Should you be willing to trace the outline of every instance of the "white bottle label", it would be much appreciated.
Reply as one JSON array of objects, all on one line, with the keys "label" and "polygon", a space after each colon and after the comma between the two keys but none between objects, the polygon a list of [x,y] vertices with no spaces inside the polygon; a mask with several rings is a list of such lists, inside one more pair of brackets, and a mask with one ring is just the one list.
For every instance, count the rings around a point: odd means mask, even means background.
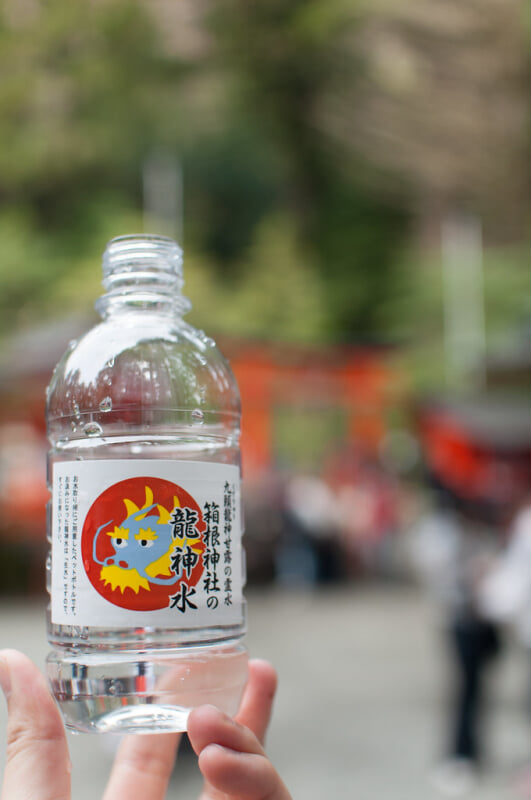
[{"label": "white bottle label", "polygon": [[135,459],[56,462],[53,467],[52,568],[51,615],[54,624],[83,626],[181,628],[238,624],[242,622],[242,593],[244,574],[241,545],[240,490],[239,468],[232,465],[200,462]]}]

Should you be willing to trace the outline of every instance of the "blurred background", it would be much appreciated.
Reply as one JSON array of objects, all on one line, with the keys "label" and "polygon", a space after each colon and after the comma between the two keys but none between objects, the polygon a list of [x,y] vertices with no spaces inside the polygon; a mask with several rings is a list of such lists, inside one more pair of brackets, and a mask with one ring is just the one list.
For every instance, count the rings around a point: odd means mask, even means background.
[{"label": "blurred background", "polygon": [[[384,797],[428,798],[428,792],[504,797],[531,796],[531,682],[528,673],[531,632],[531,282],[530,193],[531,8],[525,0],[97,0],[2,0],[0,11],[0,602],[2,643],[33,651],[35,635],[44,639],[45,469],[44,389],[68,342],[94,324],[104,245],[114,235],[145,231],[173,236],[184,246],[185,292],[194,304],[187,320],[214,336],[232,363],[242,394],[244,491],[251,643],[281,671],[280,722],[271,744],[295,796]],[[462,745],[458,717],[484,705],[483,668],[492,661],[498,737],[490,760],[483,755],[483,727]],[[289,750],[301,730],[318,732],[324,719],[336,731],[341,719],[345,736],[336,735],[332,770],[314,758],[310,766]],[[294,703],[305,668],[293,666],[302,658],[321,659],[305,691],[312,702]],[[518,598],[507,588],[516,585],[507,563],[523,566]],[[321,692],[338,663],[337,698]],[[360,705],[374,722],[351,726]],[[482,650],[487,627],[493,642]]]}]

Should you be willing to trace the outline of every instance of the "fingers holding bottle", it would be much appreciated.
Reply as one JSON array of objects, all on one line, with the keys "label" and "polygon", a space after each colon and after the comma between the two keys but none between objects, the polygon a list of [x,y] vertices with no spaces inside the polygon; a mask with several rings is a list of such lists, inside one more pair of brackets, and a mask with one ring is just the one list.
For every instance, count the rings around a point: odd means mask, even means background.
[{"label": "fingers holding bottle", "polygon": [[220,792],[240,800],[259,800],[266,797],[270,800],[290,800],[290,795],[266,754],[262,745],[269,722],[276,688],[276,675],[274,669],[266,662],[251,661],[249,672],[249,679],[236,719],[232,719],[212,706],[203,706],[193,711],[189,718],[188,731],[191,742],[198,756],[198,763],[206,782],[205,797],[218,796],[213,792]]},{"label": "fingers holding bottle", "polygon": [[2,650],[0,654],[0,682],[6,698],[8,710],[7,743],[7,754],[1,800],[16,800],[21,797],[31,797],[35,800],[70,800],[71,767],[65,732],[61,717],[49,691],[45,678],[27,657],[15,650]]}]

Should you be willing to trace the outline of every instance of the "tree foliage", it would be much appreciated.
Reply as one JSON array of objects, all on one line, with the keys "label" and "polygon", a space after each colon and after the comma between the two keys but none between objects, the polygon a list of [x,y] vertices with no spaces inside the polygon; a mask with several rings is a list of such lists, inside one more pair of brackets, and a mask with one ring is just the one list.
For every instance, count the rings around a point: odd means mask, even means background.
[{"label": "tree foliage", "polygon": [[[61,308],[62,284],[76,274],[89,251],[97,252],[105,241],[113,216],[115,224],[139,203],[139,162],[150,147],[175,135],[175,117],[167,125],[155,109],[176,93],[178,65],[164,62],[159,53],[155,28],[145,8],[130,0],[107,0],[103,3],[70,3],[54,0],[41,4],[17,4],[12,0],[4,5],[0,17],[0,229],[3,233],[0,279],[3,301],[1,330],[7,331],[17,324],[27,324],[31,317]],[[81,282],[78,292],[83,295]]]},{"label": "tree foliage", "polygon": [[321,0],[257,0],[251,4],[241,0],[223,0],[217,4],[214,18],[219,35],[221,57],[233,66],[241,93],[241,100],[259,120],[281,153],[286,167],[283,177],[285,211],[294,217],[303,246],[315,253],[315,264],[324,279],[324,302],[333,312],[329,317],[329,336],[349,338],[375,334],[376,312],[379,303],[386,294],[389,273],[406,229],[407,218],[399,204],[381,199],[357,173],[359,161],[353,153],[340,149],[318,123],[318,112],[327,95],[350,78],[345,75],[345,67],[353,64],[337,53],[347,31],[355,31],[363,9],[361,4],[332,0],[326,3]]},{"label": "tree foliage", "polygon": [[463,209],[481,216],[489,240],[522,238],[529,207],[528,175],[529,149],[529,67],[525,20],[530,5],[523,0],[428,0],[393,3],[380,0],[344,46],[345,57],[356,57],[360,69],[352,72],[351,80],[337,85],[320,108],[319,123],[338,143],[386,169],[388,188],[407,190],[403,197],[421,220],[439,222],[444,216]]},{"label": "tree foliage", "polygon": [[6,0],[0,11],[0,335],[44,317],[86,310],[99,292],[99,258],[106,241],[114,235],[143,230],[142,170],[152,152],[165,152],[182,167],[184,178],[184,238],[187,287],[194,303],[193,320],[211,330],[263,337],[351,339],[396,335],[414,318],[404,296],[415,298],[416,283],[403,258],[412,216],[429,216],[433,208],[461,202],[495,214],[502,194],[507,218],[516,218],[520,188],[527,183],[525,109],[521,79],[526,28],[515,30],[521,0],[449,3],[439,0],[369,3],[365,0],[209,0],[150,5],[144,0],[97,0],[84,4],[61,0]]}]

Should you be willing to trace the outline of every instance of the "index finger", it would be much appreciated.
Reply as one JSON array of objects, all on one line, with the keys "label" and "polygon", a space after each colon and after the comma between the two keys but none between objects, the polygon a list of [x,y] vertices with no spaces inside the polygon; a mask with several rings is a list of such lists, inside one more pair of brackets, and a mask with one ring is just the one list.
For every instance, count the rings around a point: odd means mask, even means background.
[{"label": "index finger", "polygon": [[270,721],[277,684],[277,673],[271,664],[264,660],[254,659],[249,662],[249,678],[235,720],[251,730],[256,735],[260,742],[264,745],[265,735]]},{"label": "index finger", "polygon": [[36,800],[70,800],[70,761],[64,728],[59,711],[53,700],[44,677],[33,663],[23,654],[13,650],[2,650],[0,654],[0,678],[8,706],[7,757],[1,800],[15,800],[22,797],[30,797]]},{"label": "index finger", "polygon": [[161,800],[165,797],[168,785],[173,769],[181,734],[177,733],[133,735],[125,737],[120,746],[104,796],[104,800],[123,800],[130,797],[145,797],[151,800]]}]

